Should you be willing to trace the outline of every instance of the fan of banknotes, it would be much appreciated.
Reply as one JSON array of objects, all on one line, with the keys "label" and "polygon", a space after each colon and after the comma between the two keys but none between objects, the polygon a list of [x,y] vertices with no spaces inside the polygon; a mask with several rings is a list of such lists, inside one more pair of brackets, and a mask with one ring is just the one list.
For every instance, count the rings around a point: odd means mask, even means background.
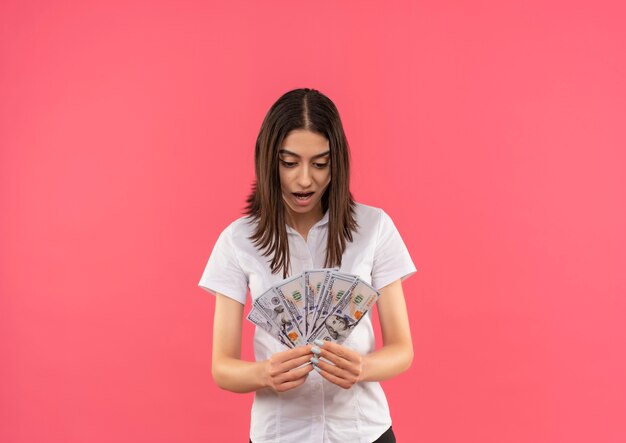
[{"label": "fan of banknotes", "polygon": [[291,348],[309,343],[316,339],[330,340],[341,344],[376,302],[381,293],[362,280],[358,276],[339,272],[337,268],[326,268],[321,269],[306,270],[297,276],[293,276],[270,288],[255,300],[249,313],[247,319],[267,332],[282,343]]}]

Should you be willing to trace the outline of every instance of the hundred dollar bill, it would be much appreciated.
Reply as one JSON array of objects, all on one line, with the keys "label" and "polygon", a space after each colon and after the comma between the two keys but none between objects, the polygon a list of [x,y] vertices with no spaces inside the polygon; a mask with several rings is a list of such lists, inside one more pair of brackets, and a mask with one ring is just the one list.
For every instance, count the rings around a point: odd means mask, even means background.
[{"label": "hundred dollar bill", "polygon": [[[313,335],[323,324],[327,317],[334,309],[334,308],[344,296],[347,296],[359,280],[357,276],[332,271],[328,283],[322,296],[322,300],[318,309],[318,315],[312,333]],[[307,340],[311,341],[310,336]]]},{"label": "hundred dollar bill", "polygon": [[303,272],[303,285],[305,289],[305,295],[306,303],[305,307],[306,329],[306,336],[313,332],[317,313],[320,300],[331,274],[331,270],[327,269],[317,269],[313,270],[307,270]]},{"label": "hundred dollar bill", "polygon": [[321,327],[308,340],[320,339],[333,341],[341,344],[358,324],[376,302],[381,294],[377,290],[370,285],[358,279],[356,283],[349,294],[341,298],[331,313],[325,319]]},{"label": "hundred dollar bill", "polygon": [[254,303],[265,316],[276,325],[283,334],[296,346],[305,344],[304,338],[299,330],[295,321],[292,317],[284,303],[283,298],[276,291],[274,286],[256,299]]},{"label": "hundred dollar bill", "polygon": [[294,344],[285,336],[283,334],[277,325],[271,321],[259,310],[258,306],[253,304],[251,311],[248,314],[247,319],[257,326],[269,333],[272,336],[288,347],[293,348]]},{"label": "hundred dollar bill", "polygon": [[282,298],[283,303],[294,321],[302,337],[306,335],[305,312],[305,299],[302,282],[302,275],[301,274],[287,279],[273,287]]}]

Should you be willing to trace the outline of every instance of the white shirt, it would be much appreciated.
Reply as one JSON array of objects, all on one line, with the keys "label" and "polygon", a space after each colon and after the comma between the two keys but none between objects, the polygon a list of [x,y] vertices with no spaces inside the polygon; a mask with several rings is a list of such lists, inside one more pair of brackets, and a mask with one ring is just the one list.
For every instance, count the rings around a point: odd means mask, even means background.
[{"label": "white shirt", "polygon": [[[372,443],[392,425],[388,405],[382,388],[378,382],[360,382],[346,390],[327,381],[313,370],[302,385],[286,392],[277,393],[268,388],[256,391],[252,408],[250,438],[253,443],[296,442],[355,442]],[[214,294],[219,293],[245,304],[248,287],[253,301],[273,285],[282,281],[282,271],[272,275],[269,264],[270,260],[259,252],[249,238],[253,231],[250,217],[241,217],[229,225],[219,236],[199,283],[200,287]],[[417,271],[405,245],[390,217],[381,209],[357,203],[355,212],[358,229],[344,251],[340,271],[355,275],[379,289],[398,279],[403,280]],[[291,266],[289,277],[308,269],[324,268],[327,237],[328,212],[322,218],[311,228],[306,240],[294,229],[287,226]],[[343,344],[363,355],[375,350],[375,341],[370,312],[360,322]],[[274,353],[286,350],[284,345],[257,326],[254,335],[254,353],[257,361],[266,360]]]}]

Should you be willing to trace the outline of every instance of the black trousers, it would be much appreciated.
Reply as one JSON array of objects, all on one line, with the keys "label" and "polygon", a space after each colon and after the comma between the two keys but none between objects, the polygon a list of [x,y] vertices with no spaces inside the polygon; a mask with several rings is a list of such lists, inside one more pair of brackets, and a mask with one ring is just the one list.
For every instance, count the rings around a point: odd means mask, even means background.
[{"label": "black trousers", "polygon": [[[396,440],[395,435],[393,432],[392,427],[391,427],[386,431],[376,440],[372,443],[396,443]],[[249,443],[252,443],[251,439]]]}]

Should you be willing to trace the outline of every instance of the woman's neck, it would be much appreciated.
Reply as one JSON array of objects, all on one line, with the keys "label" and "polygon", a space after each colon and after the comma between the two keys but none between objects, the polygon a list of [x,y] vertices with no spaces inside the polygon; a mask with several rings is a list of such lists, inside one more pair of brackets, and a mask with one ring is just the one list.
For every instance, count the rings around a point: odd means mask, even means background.
[{"label": "woman's neck", "polygon": [[306,240],[310,228],[323,218],[323,214],[321,205],[316,208],[306,213],[295,213],[288,208],[285,208],[286,223],[300,234]]}]

